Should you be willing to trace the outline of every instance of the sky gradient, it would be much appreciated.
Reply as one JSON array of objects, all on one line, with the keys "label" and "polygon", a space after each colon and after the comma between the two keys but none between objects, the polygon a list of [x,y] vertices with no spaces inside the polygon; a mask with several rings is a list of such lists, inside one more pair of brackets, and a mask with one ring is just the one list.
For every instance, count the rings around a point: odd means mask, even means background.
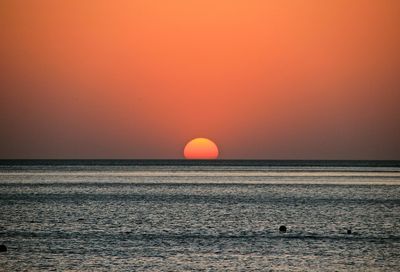
[{"label": "sky gradient", "polygon": [[210,138],[218,145],[221,159],[400,159],[400,0],[275,1],[235,0],[106,1],[74,0],[1,0],[0,5],[0,158],[111,158],[154,159],[183,158],[183,148],[189,140],[199,137]]}]

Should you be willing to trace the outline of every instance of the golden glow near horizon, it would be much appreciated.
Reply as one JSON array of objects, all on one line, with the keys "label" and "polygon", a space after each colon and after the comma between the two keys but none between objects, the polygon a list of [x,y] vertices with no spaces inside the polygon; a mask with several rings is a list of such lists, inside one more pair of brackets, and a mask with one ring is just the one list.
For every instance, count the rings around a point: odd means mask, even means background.
[{"label": "golden glow near horizon", "polygon": [[196,138],[187,143],[184,149],[184,157],[187,159],[217,159],[219,154],[219,151],[217,145],[212,141],[206,138]]},{"label": "golden glow near horizon", "polygon": [[182,145],[195,134],[218,140],[219,147],[224,149],[219,159],[400,159],[400,90],[400,0],[336,0],[332,1],[310,0],[252,0],[205,0],[201,1],[173,0],[166,1],[126,0],[107,1],[101,0],[0,0],[0,111],[2,130],[0,145],[0,158],[108,158],[173,159],[182,158]]}]

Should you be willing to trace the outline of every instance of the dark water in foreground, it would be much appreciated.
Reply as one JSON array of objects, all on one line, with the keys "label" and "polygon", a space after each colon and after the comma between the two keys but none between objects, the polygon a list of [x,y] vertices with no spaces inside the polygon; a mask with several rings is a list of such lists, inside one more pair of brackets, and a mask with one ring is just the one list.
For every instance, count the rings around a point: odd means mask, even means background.
[{"label": "dark water in foreground", "polygon": [[[400,168],[397,163],[373,164],[358,162],[334,163],[278,163],[185,163],[164,163],[110,162],[104,161],[100,163],[92,162],[26,163],[0,162],[0,244],[6,244],[9,251],[0,253],[0,271],[42,271],[46,270],[93,271],[202,271],[266,271],[270,270],[313,271],[400,271]],[[288,233],[278,233],[279,225],[287,225]],[[353,230],[351,236],[346,233],[347,229]]]}]

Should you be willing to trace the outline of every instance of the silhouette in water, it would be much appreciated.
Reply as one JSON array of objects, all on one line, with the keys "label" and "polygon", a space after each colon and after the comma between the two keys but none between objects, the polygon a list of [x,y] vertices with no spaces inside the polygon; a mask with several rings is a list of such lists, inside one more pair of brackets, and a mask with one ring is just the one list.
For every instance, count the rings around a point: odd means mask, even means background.
[{"label": "silhouette in water", "polygon": [[0,252],[6,252],[7,251],[7,247],[4,245],[0,245]]},{"label": "silhouette in water", "polygon": [[283,225],[279,227],[279,231],[282,232],[286,232],[287,230],[286,226]]}]

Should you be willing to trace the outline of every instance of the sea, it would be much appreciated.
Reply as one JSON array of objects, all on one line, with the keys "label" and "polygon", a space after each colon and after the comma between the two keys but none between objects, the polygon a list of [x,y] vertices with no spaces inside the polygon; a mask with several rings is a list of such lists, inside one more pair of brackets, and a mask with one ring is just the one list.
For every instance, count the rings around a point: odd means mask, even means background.
[{"label": "sea", "polygon": [[[168,160],[0,160],[0,244],[6,246],[7,252],[0,252],[0,271],[400,271],[400,161],[282,161],[230,160],[202,161]],[[286,232],[280,231],[280,226],[286,226]]]}]

